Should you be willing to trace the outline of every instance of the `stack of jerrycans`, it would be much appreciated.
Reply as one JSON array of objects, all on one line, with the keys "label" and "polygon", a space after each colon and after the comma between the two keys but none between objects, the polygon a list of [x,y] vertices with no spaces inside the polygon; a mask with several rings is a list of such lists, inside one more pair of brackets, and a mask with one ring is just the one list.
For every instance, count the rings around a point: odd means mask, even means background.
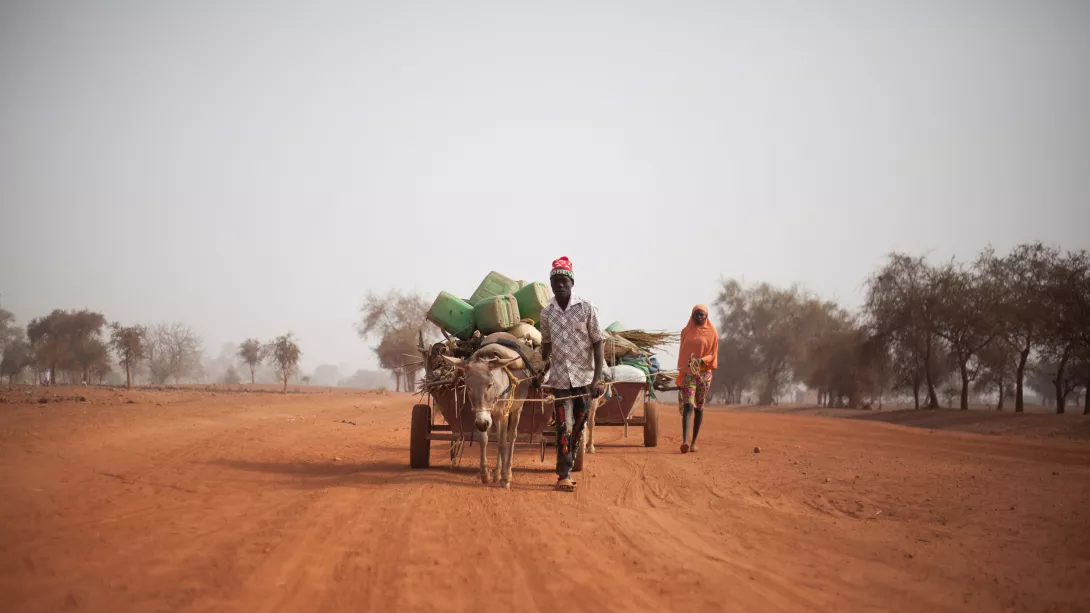
[{"label": "stack of jerrycans", "polygon": [[543,283],[528,283],[513,280],[493,270],[484,279],[468,300],[462,300],[447,292],[441,292],[429,310],[427,318],[448,333],[464,340],[470,338],[475,330],[480,330],[483,335],[507,330],[516,325],[524,318],[530,319],[539,326],[541,312],[551,299],[548,289]]}]

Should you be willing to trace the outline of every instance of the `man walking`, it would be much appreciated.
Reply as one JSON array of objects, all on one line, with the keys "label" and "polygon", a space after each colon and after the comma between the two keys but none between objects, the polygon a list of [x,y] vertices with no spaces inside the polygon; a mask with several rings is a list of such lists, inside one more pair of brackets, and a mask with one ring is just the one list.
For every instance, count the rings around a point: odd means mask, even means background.
[{"label": "man walking", "polygon": [[543,386],[552,388],[556,401],[555,412],[557,456],[556,471],[558,476],[557,489],[564,491],[574,491],[576,485],[571,479],[571,473],[587,419],[589,403],[601,393],[598,389],[604,361],[603,335],[595,306],[572,294],[574,279],[572,263],[566,256],[553,261],[550,280],[554,297],[541,313],[542,357],[550,366]]}]

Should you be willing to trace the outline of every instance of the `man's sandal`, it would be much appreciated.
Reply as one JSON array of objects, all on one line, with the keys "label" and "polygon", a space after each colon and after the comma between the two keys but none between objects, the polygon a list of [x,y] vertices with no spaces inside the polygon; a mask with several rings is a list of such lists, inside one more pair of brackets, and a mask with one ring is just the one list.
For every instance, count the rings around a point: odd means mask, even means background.
[{"label": "man's sandal", "polygon": [[576,483],[570,479],[559,479],[556,485],[556,489],[562,491],[571,492],[575,492]]}]

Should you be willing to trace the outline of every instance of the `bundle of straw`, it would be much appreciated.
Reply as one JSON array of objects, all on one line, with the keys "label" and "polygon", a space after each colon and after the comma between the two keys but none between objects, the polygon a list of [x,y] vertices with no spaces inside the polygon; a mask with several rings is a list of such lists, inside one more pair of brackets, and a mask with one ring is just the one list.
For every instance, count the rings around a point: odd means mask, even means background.
[{"label": "bundle of straw", "polygon": [[676,380],[678,376],[678,371],[674,370],[672,371],[660,371],[655,374],[653,385],[654,388],[659,391],[670,391],[677,390]]},{"label": "bundle of straw", "polygon": [[647,354],[653,354],[655,350],[676,343],[680,341],[680,333],[661,331],[629,330],[612,332],[612,335],[625,339],[637,347],[643,352]]},{"label": "bundle of straw", "polygon": [[633,343],[621,337],[615,333],[606,332],[604,340],[605,352],[608,361],[614,357],[637,356],[646,353]]}]

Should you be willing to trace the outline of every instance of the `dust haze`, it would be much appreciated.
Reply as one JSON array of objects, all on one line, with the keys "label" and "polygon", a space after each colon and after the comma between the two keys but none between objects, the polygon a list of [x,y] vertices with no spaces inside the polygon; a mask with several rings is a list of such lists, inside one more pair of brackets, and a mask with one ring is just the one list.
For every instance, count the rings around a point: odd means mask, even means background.
[{"label": "dust haze", "polygon": [[[379,367],[376,354],[353,331],[367,291],[468,292],[492,268],[514,278],[542,280],[552,259],[567,254],[579,270],[578,292],[597,303],[604,318],[650,329],[680,329],[692,304],[714,300],[720,276],[784,286],[797,282],[852,309],[862,305],[864,281],[890,251],[967,259],[989,244],[1002,251],[1035,239],[1070,249],[1085,248],[1090,154],[1088,8],[1081,3],[922,3],[911,7],[845,2],[836,11],[801,3],[696,3],[524,9],[492,3],[406,7],[326,5],[322,10],[241,2],[228,7],[117,3],[8,2],[0,10],[0,124],[2,301],[22,325],[55,309],[88,309],[127,325],[184,322],[200,336],[205,357],[219,357],[225,344],[295,332],[303,350],[302,371],[335,364],[342,376]],[[506,243],[502,256],[483,258],[469,246],[511,231],[525,238]]]},{"label": "dust haze", "polygon": [[[1084,563],[1090,397],[1090,2],[750,2],[455,3],[16,1],[0,3],[0,382],[0,486],[1,541],[10,542],[0,592],[20,610],[270,610],[387,608],[391,610],[550,608],[560,596],[541,577],[560,577],[588,610],[709,609],[731,596],[743,610],[1073,610],[1090,595],[1071,570]],[[519,282],[547,282],[551,262],[562,255],[574,262],[575,293],[596,305],[603,325],[644,333],[681,331],[696,304],[707,304],[721,342],[702,454],[678,456],[675,396],[666,390],[622,431],[609,424],[577,495],[579,509],[603,516],[579,568],[613,569],[600,584],[556,570],[565,552],[533,523],[505,523],[486,544],[449,539],[492,571],[522,573],[489,600],[472,574],[438,575],[436,534],[457,530],[418,509],[457,497],[452,509],[478,515],[501,499],[457,466],[459,447],[434,444],[419,456],[451,471],[408,471],[409,409],[427,395],[427,349],[455,334],[425,320],[440,291],[464,300],[492,270]],[[553,497],[544,446],[517,456],[513,509],[544,522],[575,507]],[[654,445],[640,446],[628,435],[656,406],[664,417]],[[508,564],[526,534],[528,546],[550,551],[523,565]],[[673,380],[677,349],[656,347],[664,380]],[[582,517],[556,533],[583,543],[592,518]],[[426,433],[449,417],[433,402],[421,412]],[[104,578],[125,559],[149,570]],[[345,522],[355,508],[366,508],[367,526]],[[857,583],[827,574],[833,559]],[[70,548],[29,536],[63,534]],[[91,541],[76,514],[100,527]],[[234,529],[211,533],[203,515]],[[428,601],[426,586],[457,598]],[[299,489],[329,502],[300,502]]]}]

